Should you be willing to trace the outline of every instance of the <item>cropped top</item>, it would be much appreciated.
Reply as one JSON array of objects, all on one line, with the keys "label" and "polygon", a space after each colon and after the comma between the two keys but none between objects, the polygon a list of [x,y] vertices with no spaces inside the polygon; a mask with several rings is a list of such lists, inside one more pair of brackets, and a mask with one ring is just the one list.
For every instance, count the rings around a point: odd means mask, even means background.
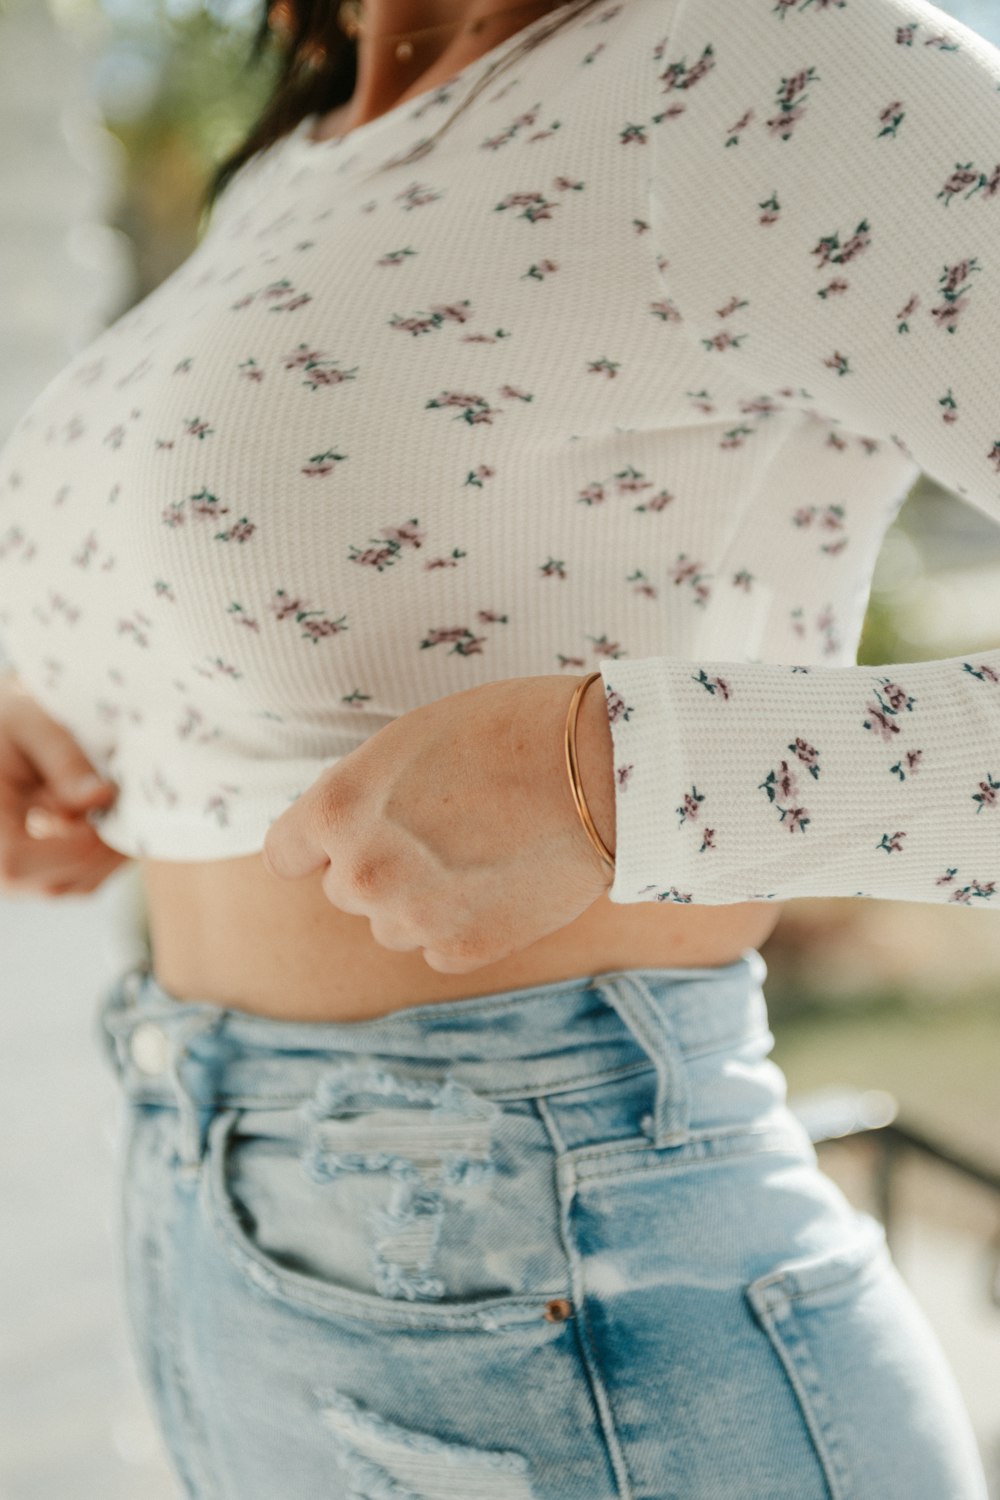
[{"label": "cropped top", "polygon": [[[610,900],[715,903],[835,894],[1000,906],[1000,641],[954,658],[867,667],[855,660],[875,564],[884,535],[922,468],[967,504],[1000,521],[1000,50],[925,0],[620,0],[579,14],[499,71],[428,148],[431,132],[512,45],[511,37],[447,82],[336,139],[311,140],[312,116],[246,163],[227,186],[190,258],[71,361],[34,400],[0,452],[0,637],[26,685],[120,790],[96,824],[107,844],[129,855],[202,861],[259,851],[269,825],[325,769],[401,713],[479,683],[544,673],[600,671],[614,746],[616,872]],[[529,38],[566,4],[517,34]]]}]

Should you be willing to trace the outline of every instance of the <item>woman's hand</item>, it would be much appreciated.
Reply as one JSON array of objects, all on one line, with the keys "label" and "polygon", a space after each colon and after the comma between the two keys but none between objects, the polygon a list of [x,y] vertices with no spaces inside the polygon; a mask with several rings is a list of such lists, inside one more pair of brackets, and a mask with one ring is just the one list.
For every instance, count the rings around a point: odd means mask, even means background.
[{"label": "woman's hand", "polygon": [[[90,809],[109,805],[117,794],[115,785],[101,780],[75,740],[25,689],[15,671],[0,674],[0,896],[23,896],[79,894],[93,890],[128,857],[104,844],[85,815]],[[95,778],[96,784],[87,785],[87,778]]]},{"label": "woman's hand", "polygon": [[[574,803],[565,761],[564,728],[569,701],[580,677],[546,675],[502,680],[449,695],[398,717],[328,769],[269,828],[261,855],[276,877],[295,879],[323,870],[322,889],[332,904],[345,912],[369,916],[373,937],[385,948],[404,952],[422,948],[427,965],[442,972],[467,972],[489,965],[566,926],[609,887],[612,873],[589,840]],[[611,734],[600,680],[584,693],[576,730],[581,779],[591,814],[603,839],[613,853],[614,793]]]}]

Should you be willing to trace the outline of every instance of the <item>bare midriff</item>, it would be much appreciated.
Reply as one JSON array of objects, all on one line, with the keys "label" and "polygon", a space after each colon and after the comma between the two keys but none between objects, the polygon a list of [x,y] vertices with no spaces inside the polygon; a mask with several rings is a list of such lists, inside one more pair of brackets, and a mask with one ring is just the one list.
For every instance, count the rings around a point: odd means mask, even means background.
[{"label": "bare midriff", "polygon": [[671,902],[613,903],[603,894],[568,925],[501,960],[466,973],[442,973],[428,966],[420,949],[404,952],[386,949],[374,940],[368,918],[333,907],[321,886],[322,871],[290,881],[271,875],[258,853],[233,859],[190,862],[138,859],[144,889],[154,973],[162,986],[179,1000],[206,999],[222,1005],[289,1020],[361,1020],[414,1005],[485,995],[629,967],[712,967],[729,963],[765,940],[778,920],[782,903],[758,902],[708,906]]}]

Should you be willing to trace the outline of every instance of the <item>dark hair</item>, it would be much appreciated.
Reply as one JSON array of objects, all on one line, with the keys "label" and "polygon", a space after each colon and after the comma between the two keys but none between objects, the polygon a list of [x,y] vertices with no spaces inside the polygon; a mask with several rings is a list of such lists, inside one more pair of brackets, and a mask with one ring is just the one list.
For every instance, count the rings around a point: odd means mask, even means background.
[{"label": "dark hair", "polygon": [[[308,114],[328,112],[351,99],[356,83],[357,45],[337,24],[338,0],[270,0],[254,32],[245,66],[256,67],[267,50],[276,44],[284,49],[276,83],[267,104],[241,143],[217,165],[206,187],[202,208],[209,208],[236,172],[252,157],[295,128]],[[428,140],[433,142],[498,71],[582,12],[595,6],[600,0],[563,0],[552,8],[567,12],[540,30],[532,26],[528,37],[511,44]]]}]

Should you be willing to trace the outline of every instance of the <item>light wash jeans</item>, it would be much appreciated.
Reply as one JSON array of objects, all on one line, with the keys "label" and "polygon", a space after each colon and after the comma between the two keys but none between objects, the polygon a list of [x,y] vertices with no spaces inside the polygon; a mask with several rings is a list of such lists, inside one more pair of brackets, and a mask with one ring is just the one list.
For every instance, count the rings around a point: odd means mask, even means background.
[{"label": "light wash jeans", "polygon": [[818,1168],[811,1143],[785,1103],[785,1078],[771,1060],[761,954],[753,949],[723,968],[634,968],[403,1010],[368,1021],[301,1023],[170,996],[143,965],[122,975],[102,997],[95,1029],[121,1079],[119,1246],[133,1352],[184,1494],[214,1500],[985,1500],[986,1485],[967,1416],[941,1351],[889,1258],[877,1222],[853,1209]]}]

